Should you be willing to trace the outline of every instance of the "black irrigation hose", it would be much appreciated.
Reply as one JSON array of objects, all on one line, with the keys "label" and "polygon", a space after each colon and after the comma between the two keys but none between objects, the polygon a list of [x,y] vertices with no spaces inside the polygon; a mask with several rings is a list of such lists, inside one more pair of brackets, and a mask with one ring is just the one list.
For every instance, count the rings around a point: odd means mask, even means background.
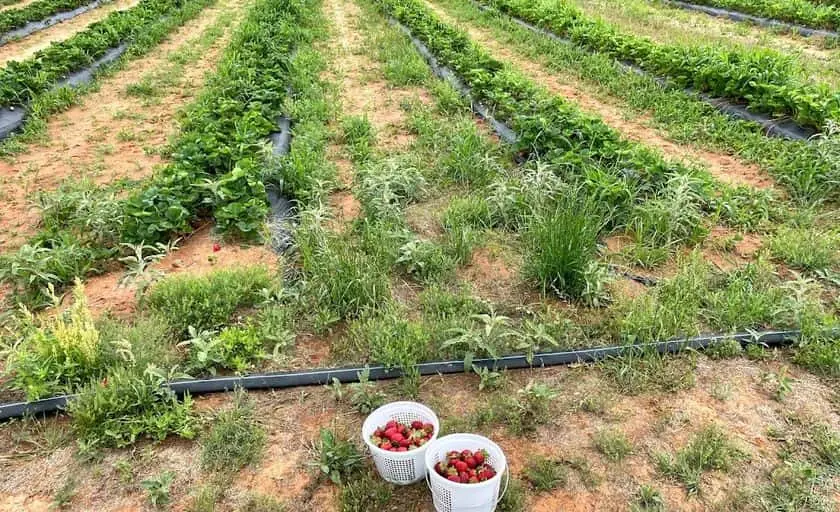
[{"label": "black irrigation hose", "polygon": [[[270,211],[267,223],[270,234],[269,244],[276,253],[282,254],[292,245],[293,235],[290,226],[295,213],[294,203],[273,186],[268,186],[266,189],[268,202],[270,206]],[[292,122],[289,117],[282,115],[275,120],[279,131],[272,132],[268,137],[272,148],[272,156],[279,159],[290,151],[292,134],[291,128]]]},{"label": "black irrigation hose", "polygon": [[773,19],[743,13],[715,7],[694,4],[677,0],[662,0],[665,4],[680,8],[687,10],[700,12],[715,17],[726,18],[738,22],[747,22],[764,27],[783,30],[787,32],[796,33],[805,37],[811,37],[840,38],[840,33],[828,30],[816,29],[799,24],[785,22]]},{"label": "black irrigation hose", "polygon": [[518,138],[515,132],[506,125],[495,118],[487,107],[479,102],[473,101],[470,88],[449,68],[441,65],[426,45],[414,36],[409,29],[393,18],[389,17],[389,22],[404,32],[410,39],[412,43],[428,64],[436,76],[448,82],[465,98],[470,102],[471,110],[482,119],[486,120],[501,139],[508,144],[515,144]]},{"label": "black irrigation hose", "polygon": [[[685,92],[695,96],[719,111],[734,118],[757,123],[767,135],[787,139],[805,141],[816,135],[817,131],[807,127],[803,127],[788,119],[782,118],[772,118],[766,115],[750,112],[745,106],[737,104],[723,98],[716,98],[704,93],[699,93],[691,88],[686,88]],[[472,0],[471,1],[478,9],[490,13],[504,16],[513,22],[529,30],[566,45],[578,47],[575,43],[550,31],[534,25],[523,20]],[[669,87],[669,81],[664,78],[654,76],[636,65],[626,61],[616,60],[623,68],[643,76],[650,77],[663,87]],[[597,53],[595,50],[589,53]]]},{"label": "black irrigation hose", "polygon": [[[538,368],[596,362],[634,352],[654,351],[660,354],[672,354],[687,350],[702,350],[717,343],[734,340],[745,346],[749,344],[758,344],[769,347],[787,345],[801,335],[801,330],[790,330],[722,335],[713,335],[676,339],[661,342],[536,353],[530,361],[526,355],[511,355],[496,359],[486,358],[472,360],[473,367],[503,370]],[[168,388],[180,395],[188,393],[192,395],[231,391],[237,388],[254,390],[261,389],[279,389],[329,384],[336,380],[343,383],[358,382],[361,371],[369,370],[369,380],[383,380],[399,378],[403,373],[401,369],[379,365],[368,367],[348,367],[317,369],[239,376],[225,376],[174,381],[167,384]],[[77,395],[63,395],[36,401],[0,404],[0,421],[23,416],[56,412],[63,409]],[[466,364],[461,360],[423,362],[414,366],[421,376],[464,373]]]},{"label": "black irrigation hose", "polygon": [[[104,55],[95,61],[86,68],[72,73],[54,85],[53,90],[63,87],[70,87],[75,88],[92,81],[95,73],[106,65],[111,63],[118,59],[128,48],[128,43],[121,43],[120,45],[107,51]],[[0,107],[0,140],[6,139],[13,133],[21,128],[24,123],[27,113],[26,107],[20,106],[9,106],[5,107]]]},{"label": "black irrigation hose", "polygon": [[42,20],[30,22],[19,28],[8,31],[0,36],[0,45],[3,45],[11,41],[19,39],[41,30],[48,28],[56,24],[69,20],[98,7],[104,3],[112,1],[113,0],[96,0],[89,4],[83,5],[72,10],[54,14]]}]

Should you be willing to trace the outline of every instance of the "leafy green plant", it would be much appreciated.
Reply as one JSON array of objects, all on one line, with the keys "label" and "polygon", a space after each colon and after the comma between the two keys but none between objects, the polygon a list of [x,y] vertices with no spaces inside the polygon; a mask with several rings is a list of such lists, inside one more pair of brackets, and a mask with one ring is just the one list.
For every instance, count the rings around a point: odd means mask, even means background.
[{"label": "leafy green plant", "polygon": [[314,463],[318,468],[321,475],[328,478],[337,485],[347,481],[349,476],[358,472],[362,467],[364,457],[353,443],[348,440],[341,438],[332,431],[327,429],[320,429],[318,441],[314,444],[313,449],[315,459]]},{"label": "leafy green plant", "polygon": [[214,375],[218,369],[226,369],[242,372],[252,367],[255,362],[264,357],[263,343],[259,336],[259,331],[253,326],[230,326],[223,329],[217,334],[206,331],[198,331],[190,325],[188,332],[190,336],[178,345],[182,347],[188,347],[187,370],[194,372],[208,372]]},{"label": "leafy green plant", "polygon": [[254,463],[260,458],[265,442],[265,431],[256,421],[253,404],[243,390],[239,389],[234,394],[234,402],[232,408],[218,413],[210,430],[201,442],[202,448],[201,462],[203,469],[218,472],[235,472],[247,465]]},{"label": "leafy green plant", "polygon": [[400,255],[396,262],[404,267],[407,273],[423,281],[443,279],[454,270],[454,262],[444,252],[438,244],[426,240],[414,239],[401,246],[399,250]]},{"label": "leafy green plant", "polygon": [[344,144],[346,145],[354,162],[364,162],[370,159],[375,145],[375,136],[373,128],[366,116],[348,116],[343,118],[341,123],[342,127]]},{"label": "leafy green plant", "polygon": [[455,348],[459,349],[458,353],[463,353],[465,371],[469,371],[472,367],[472,361],[475,356],[487,355],[494,359],[498,358],[515,332],[510,327],[510,318],[492,312],[488,314],[478,314],[469,316],[473,324],[467,328],[456,328],[449,331],[453,336],[441,345],[442,350]]},{"label": "leafy green plant", "polygon": [[69,402],[67,409],[73,423],[73,429],[83,445],[88,448],[129,446],[142,436],[159,441],[172,434],[191,439],[196,435],[195,417],[192,411],[192,401],[188,394],[180,403],[174,392],[161,385],[166,381],[162,376],[151,370],[141,373],[136,370],[114,369],[101,381],[92,383],[80,389],[78,396]]},{"label": "leafy green plant", "polygon": [[731,444],[724,432],[719,427],[709,426],[698,432],[683,449],[678,451],[674,456],[663,454],[657,455],[657,464],[660,471],[667,476],[677,479],[684,484],[689,493],[694,494],[698,493],[700,489],[700,479],[704,471],[713,470],[727,471],[738,460],[744,457],[743,453]]},{"label": "leafy green plant", "polygon": [[150,505],[155,508],[160,508],[169,503],[170,499],[170,489],[175,477],[175,473],[171,471],[165,471],[156,476],[143,481],[139,484],[146,492],[147,499]]},{"label": "leafy green plant", "polygon": [[24,392],[31,401],[63,391],[73,392],[91,379],[100,377],[105,373],[107,345],[101,338],[87,303],[83,285],[78,282],[73,293],[73,303],[67,313],[42,322],[27,313],[25,333],[22,342],[17,345],[7,359],[6,371],[11,377],[12,387]]}]

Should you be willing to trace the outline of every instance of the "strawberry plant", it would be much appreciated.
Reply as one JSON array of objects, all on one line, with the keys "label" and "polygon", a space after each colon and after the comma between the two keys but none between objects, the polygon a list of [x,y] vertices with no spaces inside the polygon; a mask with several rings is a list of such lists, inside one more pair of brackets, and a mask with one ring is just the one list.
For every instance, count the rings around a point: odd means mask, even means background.
[{"label": "strawberry plant", "polygon": [[605,54],[623,62],[630,62],[657,76],[668,77],[674,84],[747,103],[753,109],[775,115],[789,115],[801,124],[821,130],[827,121],[840,119],[840,95],[825,84],[802,81],[796,77],[791,59],[769,50],[734,51],[708,46],[691,47],[656,43],[647,38],[621,32],[606,22],[587,18],[580,10],[568,3],[536,3],[525,0],[487,0],[489,4],[502,12],[535,24],[540,27],[554,32],[589,50]]},{"label": "strawberry plant", "polygon": [[29,4],[21,8],[5,10],[0,13],[0,34],[22,27],[30,22],[39,21],[61,12],[73,10],[83,5],[90,4],[92,0],[41,0]]}]

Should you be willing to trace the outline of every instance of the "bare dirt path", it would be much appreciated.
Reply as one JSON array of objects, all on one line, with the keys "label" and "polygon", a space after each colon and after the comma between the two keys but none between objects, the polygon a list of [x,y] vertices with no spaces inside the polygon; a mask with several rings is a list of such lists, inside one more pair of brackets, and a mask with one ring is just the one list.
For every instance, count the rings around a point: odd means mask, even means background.
[{"label": "bare dirt path", "polygon": [[92,24],[103,19],[111,12],[128,9],[138,4],[140,0],[114,0],[114,1],[87,12],[65,22],[60,23],[46,29],[36,32],[29,36],[7,44],[0,47],[0,66],[5,66],[10,60],[24,60],[37,52],[47,47],[53,42],[65,40],[77,33],[82,31]]},{"label": "bare dirt path", "polygon": [[[193,51],[205,31],[218,29],[217,20],[232,13],[237,20],[246,2],[225,0],[209,8],[175,32],[165,41],[144,57],[131,61],[115,75],[104,80],[99,90],[85,97],[83,103],[51,118],[46,131],[45,142],[32,146],[9,162],[0,162],[0,182],[3,186],[4,202],[0,215],[0,253],[19,247],[37,228],[39,216],[30,201],[32,193],[52,190],[64,181],[86,178],[101,185],[121,178],[140,179],[150,175],[155,166],[164,162],[158,152],[177,129],[177,113],[201,88],[205,73],[213,70],[231,32],[230,27],[200,54],[189,57],[190,61],[180,67],[171,60],[173,54]],[[147,84],[154,89],[146,91],[137,84]],[[139,88],[141,93],[127,93]]]},{"label": "bare dirt path", "polygon": [[[380,150],[396,151],[407,146],[414,139],[405,129],[405,112],[399,105],[406,100],[418,99],[429,102],[427,93],[420,88],[394,88],[386,82],[380,64],[369,55],[360,25],[364,20],[359,6],[349,0],[327,0],[323,7],[332,23],[333,40],[328,43],[333,52],[333,64],[329,79],[338,84],[341,112],[346,116],[365,116],[376,133],[376,145]],[[336,228],[341,228],[358,216],[360,206],[351,191],[353,180],[353,165],[339,144],[331,144],[328,148],[328,158],[337,166],[340,189],[330,196],[330,206],[333,214]],[[333,127],[339,132],[341,127]]]},{"label": "bare dirt path", "polygon": [[490,32],[459,21],[438,5],[425,1],[426,5],[438,15],[441,19],[466,31],[473,40],[485,48],[496,57],[506,62],[549,90],[575,103],[584,111],[598,116],[608,125],[620,132],[626,138],[659,149],[666,157],[705,167],[716,178],[725,183],[736,185],[747,185],[759,188],[768,188],[773,186],[773,179],[755,165],[747,164],[732,156],[684,146],[671,141],[662,133],[648,126],[643,117],[631,119],[616,106],[605,103],[586,92],[585,84],[568,81],[562,81],[549,69],[499,42]]}]

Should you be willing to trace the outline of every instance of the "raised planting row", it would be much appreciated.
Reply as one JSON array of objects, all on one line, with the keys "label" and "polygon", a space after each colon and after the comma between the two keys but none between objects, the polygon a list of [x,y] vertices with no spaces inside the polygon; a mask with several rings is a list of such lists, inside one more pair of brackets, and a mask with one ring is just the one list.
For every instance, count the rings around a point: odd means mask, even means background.
[{"label": "raised planting row", "polygon": [[840,28],[840,8],[829,3],[812,2],[808,0],[689,0],[684,3],[715,7],[762,17],[794,23],[809,27],[820,29],[828,29],[836,31]]},{"label": "raised planting row", "polygon": [[488,30],[501,42],[509,45],[560,75],[569,74],[572,80],[579,80],[582,87],[605,94],[622,106],[628,116],[649,115],[657,128],[664,131],[671,140],[737,155],[745,161],[757,163],[786,188],[790,197],[800,203],[809,204],[835,200],[840,192],[840,161],[836,156],[840,142],[836,133],[828,133],[806,142],[764,136],[758,124],[735,120],[694,96],[685,94],[679,89],[661,87],[652,77],[630,71],[606,55],[589,52],[575,45],[564,44],[538,34],[517,24],[508,16],[480,9],[474,3],[446,0],[438,2],[460,21],[476,25]]},{"label": "raised planting row", "polygon": [[40,21],[55,14],[66,11],[70,11],[82,6],[92,3],[92,0],[40,0],[19,9],[13,9],[0,12],[0,35],[11,30],[22,27],[28,23]]},{"label": "raised planting row", "polygon": [[582,47],[608,55],[620,61],[631,63],[652,74],[667,78],[679,87],[688,87],[712,95],[744,102],[752,109],[774,115],[790,116],[801,125],[822,130],[827,121],[840,119],[840,93],[831,90],[827,85],[802,81],[797,75],[793,60],[771,50],[736,51],[707,46],[688,47],[655,43],[649,39],[621,32],[606,22],[587,18],[580,10],[566,3],[546,2],[535,3],[517,0],[493,0],[486,3],[504,13],[522,19],[570,40]]},{"label": "raised planting row", "polygon": [[93,24],[83,31],[62,42],[55,43],[26,60],[9,62],[0,72],[0,105],[7,107],[27,104],[35,95],[46,91],[67,74],[86,67],[120,44],[142,42],[155,32],[152,27],[160,25],[168,18],[183,18],[182,10],[194,13],[209,4],[212,0],[190,0],[185,3],[180,0],[142,0],[139,4],[129,10],[110,13],[104,20]]},{"label": "raised planting row", "polygon": [[171,161],[140,189],[125,199],[117,199],[112,190],[98,189],[83,195],[68,196],[65,207],[44,221],[45,229],[16,253],[0,256],[0,280],[13,285],[22,301],[35,305],[44,305],[48,284],[61,288],[74,280],[103,268],[103,262],[118,256],[125,244],[136,244],[147,254],[155,242],[168,241],[170,236],[191,232],[193,220],[213,215],[221,232],[251,238],[259,237],[268,209],[265,186],[274,168],[266,165],[265,138],[274,130],[290,84],[289,66],[294,48],[314,36],[306,6],[297,2],[274,4],[263,2],[254,8],[236,33],[218,65],[217,73],[209,79],[201,96],[184,112],[179,137],[170,145]]}]

